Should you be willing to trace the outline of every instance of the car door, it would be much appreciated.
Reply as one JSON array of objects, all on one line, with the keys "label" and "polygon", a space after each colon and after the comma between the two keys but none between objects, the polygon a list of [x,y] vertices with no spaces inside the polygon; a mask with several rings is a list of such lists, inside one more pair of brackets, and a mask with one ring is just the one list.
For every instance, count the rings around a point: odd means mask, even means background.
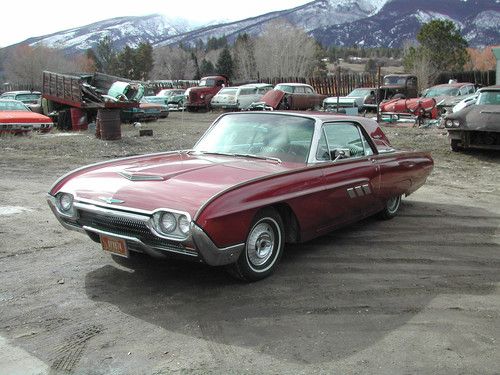
[{"label": "car door", "polygon": [[374,150],[364,130],[359,124],[349,121],[324,123],[316,154],[317,161],[324,161],[323,175],[325,190],[323,197],[324,201],[324,216],[328,220],[324,230],[330,230],[337,226],[371,215],[381,209],[381,203],[377,197],[380,183],[380,170],[374,154]]}]

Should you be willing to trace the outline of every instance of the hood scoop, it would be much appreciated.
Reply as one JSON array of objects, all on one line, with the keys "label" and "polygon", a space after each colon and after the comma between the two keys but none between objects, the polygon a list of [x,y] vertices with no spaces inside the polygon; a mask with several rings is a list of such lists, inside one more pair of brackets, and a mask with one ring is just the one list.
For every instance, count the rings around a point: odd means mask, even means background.
[{"label": "hood scoop", "polygon": [[157,175],[140,173],[136,173],[118,172],[118,174],[132,181],[164,181],[164,177]]}]

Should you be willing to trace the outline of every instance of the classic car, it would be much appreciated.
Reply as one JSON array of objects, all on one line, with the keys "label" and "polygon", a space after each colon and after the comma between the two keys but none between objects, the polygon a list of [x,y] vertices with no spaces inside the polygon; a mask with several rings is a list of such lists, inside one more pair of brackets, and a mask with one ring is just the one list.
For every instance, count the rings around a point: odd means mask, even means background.
[{"label": "classic car", "polygon": [[170,110],[175,110],[182,109],[184,106],[186,96],[185,95],[186,90],[180,89],[163,89],[158,92],[156,96],[163,97],[167,98],[167,104]]},{"label": "classic car", "polygon": [[374,119],[315,112],[228,112],[218,117],[192,149],[129,157],[90,165],[66,174],[55,182],[48,194],[48,204],[64,228],[85,233],[115,258],[128,257],[132,264],[138,252],[161,258],[173,254],[214,266],[226,266],[232,275],[247,281],[255,281],[266,277],[275,271],[286,243],[300,243],[314,238],[347,224],[375,214],[387,219],[394,217],[399,211],[402,196],[411,194],[424,184],[433,167],[433,160],[428,152],[395,150]]},{"label": "classic car", "polygon": [[418,96],[418,81],[416,76],[407,74],[389,74],[384,76],[383,80],[383,84],[380,88],[379,95],[379,101],[389,100],[399,98],[397,99],[406,98],[414,98]]},{"label": "classic car", "polygon": [[489,86],[478,90],[478,97],[475,104],[468,106],[457,112],[449,114],[444,118],[444,123],[449,135],[451,150],[456,151],[468,148],[476,148],[500,150],[500,86]]},{"label": "classic car", "polygon": [[364,87],[362,88],[357,88],[350,92],[347,96],[341,97],[327,97],[323,102],[323,108],[325,111],[340,112],[344,112],[345,114],[347,108],[356,108],[360,112],[370,109],[376,108],[376,88],[370,87]]},{"label": "classic car", "polygon": [[295,110],[318,109],[322,106],[322,103],[326,96],[317,93],[312,86],[300,83],[280,83],[271,90],[262,96],[261,100],[252,104],[250,108],[256,108],[277,110]]},{"label": "classic car", "polygon": [[141,99],[138,107],[133,107],[122,109],[120,112],[120,118],[123,123],[129,123],[139,121],[153,121],[157,120],[162,116],[162,112],[166,111],[165,105],[154,103],[150,103],[143,97]]},{"label": "classic car", "polygon": [[436,104],[439,114],[443,114],[452,111],[452,107],[468,96],[475,93],[476,89],[474,83],[462,83],[452,82],[452,83],[436,85],[429,88],[425,91],[422,97],[425,98],[433,98],[436,100]]},{"label": "classic car", "polygon": [[0,95],[0,99],[8,99],[21,101],[23,103],[33,112],[42,113],[41,100],[41,96],[42,96],[41,92],[35,91],[28,91],[14,91],[6,92]]},{"label": "classic car", "polygon": [[259,83],[254,84],[248,84],[234,87],[224,88],[217,93],[211,100],[211,107],[215,109],[238,110],[246,110],[255,102],[259,101],[265,93],[266,93],[274,88],[271,84]]},{"label": "classic car", "polygon": [[159,105],[160,107],[160,113],[159,118],[167,118],[169,114],[169,108],[167,104],[167,99],[163,97],[155,96],[145,96],[142,98],[142,102]]},{"label": "classic car", "polygon": [[52,120],[48,117],[38,113],[33,112],[23,103],[16,100],[0,99],[0,133],[23,133],[35,130],[42,132],[49,132],[53,126]]},{"label": "classic car", "polygon": [[217,75],[213,76],[202,77],[198,85],[199,86],[188,88],[185,93],[185,105],[188,111],[197,111],[201,109],[209,110],[211,100],[222,88],[231,86],[228,79],[225,75]]}]

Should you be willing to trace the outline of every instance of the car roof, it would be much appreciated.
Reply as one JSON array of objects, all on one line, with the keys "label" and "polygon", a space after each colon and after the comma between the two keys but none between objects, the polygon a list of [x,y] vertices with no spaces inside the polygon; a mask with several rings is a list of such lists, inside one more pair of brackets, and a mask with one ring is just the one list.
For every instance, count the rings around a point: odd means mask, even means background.
[{"label": "car roof", "polygon": [[272,84],[264,83],[251,83],[249,84],[245,84],[238,87],[257,87],[257,88],[269,86],[270,87],[274,86]]},{"label": "car roof", "polygon": [[40,94],[41,96],[41,92],[37,91],[20,90],[18,91],[11,91],[2,93],[2,95],[7,94],[16,94],[14,95],[21,94]]},{"label": "car roof", "polygon": [[479,92],[488,91],[496,91],[500,90],[500,85],[496,85],[492,86],[484,87],[478,90]]},{"label": "car roof", "polygon": [[279,85],[298,86],[304,86],[313,87],[308,84],[302,83],[288,83],[284,82],[286,83],[280,83],[276,84],[276,86]]},{"label": "car roof", "polygon": [[449,83],[436,85],[431,87],[431,88],[444,87],[461,87],[467,85],[474,85],[473,83],[467,82],[456,82],[454,83]]}]

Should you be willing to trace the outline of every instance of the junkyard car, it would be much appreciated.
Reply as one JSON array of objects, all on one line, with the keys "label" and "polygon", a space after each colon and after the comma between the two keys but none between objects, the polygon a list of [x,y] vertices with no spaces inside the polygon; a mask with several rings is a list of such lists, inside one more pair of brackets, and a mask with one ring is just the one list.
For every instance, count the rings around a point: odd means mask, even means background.
[{"label": "junkyard car", "polygon": [[21,101],[23,103],[33,112],[42,113],[41,102],[41,92],[35,91],[9,91],[11,92],[6,92],[0,95],[0,99],[8,99]]},{"label": "junkyard car", "polygon": [[341,226],[377,213],[386,219],[395,216],[400,208],[401,197],[412,193],[423,185],[434,164],[429,153],[414,151],[396,151],[375,121],[367,118],[306,112],[275,112],[231,112],[219,117],[191,150],[164,152],[104,162],[80,168],[60,178],[49,190],[48,202],[54,214],[63,226],[86,234],[114,256],[130,257],[137,252],[158,256],[176,254],[214,266],[225,265],[233,275],[248,281],[261,279],[271,274],[277,267],[285,244],[307,241]]},{"label": "junkyard car", "polygon": [[475,104],[468,106],[457,112],[447,115],[444,120],[445,126],[449,135],[451,147],[452,151],[457,151],[468,148],[479,148],[500,150],[500,86],[490,86],[478,90],[478,97]]},{"label": "junkyard car", "polygon": [[161,97],[165,97],[167,101],[166,103],[168,106],[170,111],[171,110],[176,110],[181,109],[184,107],[185,99],[185,90],[181,89],[164,89],[159,92],[158,92],[157,96]]},{"label": "junkyard car", "polygon": [[159,118],[167,118],[169,114],[169,109],[167,103],[167,99],[163,97],[155,96],[144,96],[142,100],[144,102],[154,104],[160,106],[160,111]]},{"label": "junkyard car", "polygon": [[452,111],[452,107],[466,97],[471,95],[475,93],[476,89],[474,83],[450,83],[446,84],[442,84],[431,87],[425,91],[423,98],[434,98],[436,101],[436,106],[440,115]]},{"label": "junkyard car", "polygon": [[269,91],[262,97],[260,102],[253,103],[252,107],[256,108],[286,110],[295,110],[318,109],[322,106],[322,103],[326,96],[317,93],[312,86],[300,83],[280,83],[274,87],[274,89]]},{"label": "junkyard car", "polygon": [[164,105],[155,103],[150,103],[143,97],[141,99],[138,107],[125,108],[120,111],[120,117],[122,122],[127,123],[138,121],[153,121],[158,120],[166,109]]},{"label": "junkyard car", "polygon": [[360,112],[376,108],[376,94],[376,88],[370,87],[366,87],[362,88],[357,88],[352,91],[346,96],[337,98],[338,97],[329,97],[323,100],[323,106],[324,110],[328,111],[341,112],[345,112],[347,108],[354,108]]},{"label": "junkyard car", "polygon": [[0,99],[0,133],[21,133],[28,132],[32,130],[37,130],[41,132],[49,132],[53,126],[52,120],[48,117],[38,113],[33,112],[23,103],[16,100]]},{"label": "junkyard car", "polygon": [[273,89],[273,85],[262,83],[255,84],[248,84],[236,87],[224,88],[221,90],[212,98],[211,103],[212,108],[216,109],[239,110],[244,110],[249,108],[251,104],[260,100],[264,94]]}]

